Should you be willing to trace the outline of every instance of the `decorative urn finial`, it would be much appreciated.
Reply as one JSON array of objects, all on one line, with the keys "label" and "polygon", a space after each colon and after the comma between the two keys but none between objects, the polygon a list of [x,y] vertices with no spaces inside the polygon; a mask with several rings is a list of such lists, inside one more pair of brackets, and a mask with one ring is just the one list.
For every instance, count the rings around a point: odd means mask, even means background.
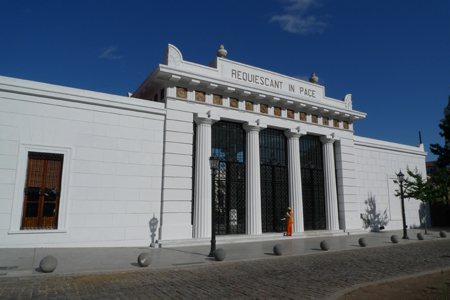
[{"label": "decorative urn finial", "polygon": [[217,56],[220,57],[225,58],[227,54],[227,50],[224,49],[224,45],[222,45],[224,44],[220,45],[219,50],[217,50]]},{"label": "decorative urn finial", "polygon": [[319,79],[315,74],[316,73],[312,73],[311,77],[309,78],[309,82],[316,84],[317,83]]}]

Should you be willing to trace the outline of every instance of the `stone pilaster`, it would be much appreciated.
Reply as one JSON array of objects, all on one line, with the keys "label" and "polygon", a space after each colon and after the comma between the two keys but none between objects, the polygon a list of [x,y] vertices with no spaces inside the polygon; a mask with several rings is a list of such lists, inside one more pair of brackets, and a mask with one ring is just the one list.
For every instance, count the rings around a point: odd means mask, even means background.
[{"label": "stone pilaster", "polygon": [[196,138],[195,169],[194,200],[193,238],[204,238],[211,237],[211,218],[212,220],[211,211],[212,181],[209,160],[212,152],[211,147],[211,125],[219,119],[219,118],[200,113],[195,115],[194,119],[197,125]]},{"label": "stone pilaster", "polygon": [[325,191],[326,225],[326,230],[339,230],[338,208],[337,193],[336,181],[335,164],[334,149],[333,144],[335,140],[332,136],[324,136],[320,138],[320,139],[323,144],[323,152]]},{"label": "stone pilaster", "polygon": [[285,130],[285,134],[288,139],[288,161],[289,183],[289,201],[292,211],[294,218],[293,228],[293,232],[304,232],[303,204],[302,197],[301,165],[300,158],[300,148],[299,139],[302,134],[296,129]]},{"label": "stone pilaster", "polygon": [[259,140],[259,132],[267,126],[263,124],[258,124],[255,122],[249,122],[243,125],[244,130],[247,132],[246,137],[246,142],[247,146],[246,153],[246,234],[253,235],[262,234],[261,205],[261,195],[260,172],[260,163]]}]

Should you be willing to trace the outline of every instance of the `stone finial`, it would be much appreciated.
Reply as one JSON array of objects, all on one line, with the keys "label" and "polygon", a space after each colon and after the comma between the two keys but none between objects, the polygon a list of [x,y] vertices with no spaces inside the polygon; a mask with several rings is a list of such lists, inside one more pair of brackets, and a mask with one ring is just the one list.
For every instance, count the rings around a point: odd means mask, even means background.
[{"label": "stone finial", "polygon": [[316,84],[317,83],[319,79],[315,74],[316,73],[312,73],[311,77],[309,78],[309,82]]},{"label": "stone finial", "polygon": [[220,57],[225,58],[227,54],[227,50],[224,49],[224,45],[220,45],[219,50],[217,50],[217,56]]}]

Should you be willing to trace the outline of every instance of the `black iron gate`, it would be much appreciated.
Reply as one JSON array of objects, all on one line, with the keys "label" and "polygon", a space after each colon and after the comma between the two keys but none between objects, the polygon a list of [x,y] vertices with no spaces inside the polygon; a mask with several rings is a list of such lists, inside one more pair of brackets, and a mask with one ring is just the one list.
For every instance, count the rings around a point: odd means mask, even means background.
[{"label": "black iron gate", "polygon": [[284,216],[289,205],[288,179],[288,175],[286,153],[286,138],[283,131],[272,129],[266,129],[260,132],[261,189],[261,202],[262,232],[278,232],[285,231],[285,226],[281,220]]},{"label": "black iron gate", "polygon": [[229,234],[240,234],[245,233],[245,133],[241,124],[222,121],[215,123],[212,127],[212,153],[218,156],[220,160],[220,164],[216,179],[216,234],[220,235]]},{"label": "black iron gate", "polygon": [[304,218],[304,230],[321,230],[326,229],[325,198],[324,183],[322,144],[318,136],[305,135],[300,138],[301,175],[302,181],[303,210]]}]

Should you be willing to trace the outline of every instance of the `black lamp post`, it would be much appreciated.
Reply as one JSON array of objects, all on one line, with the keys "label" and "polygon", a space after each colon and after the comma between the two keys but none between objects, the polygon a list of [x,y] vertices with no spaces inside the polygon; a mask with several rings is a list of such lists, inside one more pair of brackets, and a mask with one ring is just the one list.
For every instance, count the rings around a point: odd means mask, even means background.
[{"label": "black lamp post", "polygon": [[409,239],[408,235],[407,234],[407,230],[405,214],[404,200],[403,183],[405,179],[404,176],[404,174],[400,171],[397,175],[398,181],[400,185],[401,200],[402,206],[402,210],[403,228],[403,235],[402,239]]},{"label": "black lamp post", "polygon": [[216,223],[216,204],[215,197],[216,199],[215,186],[215,178],[217,171],[219,168],[219,159],[216,155],[212,155],[209,160],[210,161],[210,165],[212,177],[212,202],[211,206],[212,210],[211,217],[212,230],[211,235],[211,245],[210,252],[208,256],[209,257],[214,257],[214,253],[216,249],[216,241],[215,237],[216,229],[215,231]]}]

